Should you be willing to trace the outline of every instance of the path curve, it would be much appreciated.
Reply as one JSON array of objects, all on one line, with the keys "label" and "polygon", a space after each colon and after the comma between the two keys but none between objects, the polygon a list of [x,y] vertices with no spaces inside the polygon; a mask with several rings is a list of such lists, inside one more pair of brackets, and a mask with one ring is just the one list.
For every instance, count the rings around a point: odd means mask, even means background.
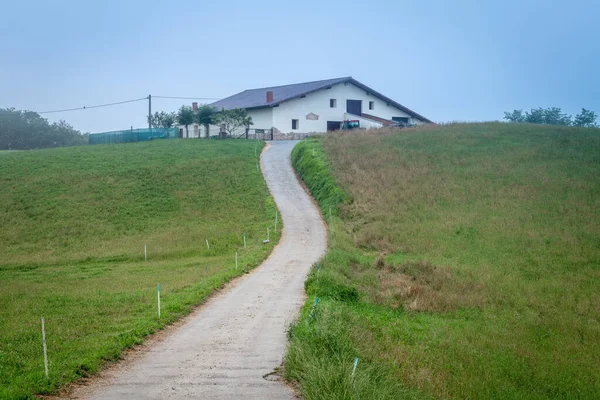
[{"label": "path curve", "polygon": [[296,141],[272,142],[262,155],[261,162],[264,176],[280,212],[285,228],[280,242],[262,265],[210,300],[190,319],[163,340],[151,346],[141,357],[125,367],[107,371],[105,381],[84,396],[93,399],[187,399],[191,398],[214,399],[294,399],[294,392],[281,382],[265,376],[281,365],[287,344],[286,329],[296,317],[305,299],[303,284],[312,264],[320,258],[326,247],[326,230],[316,207],[299,183],[291,166],[290,155]]}]

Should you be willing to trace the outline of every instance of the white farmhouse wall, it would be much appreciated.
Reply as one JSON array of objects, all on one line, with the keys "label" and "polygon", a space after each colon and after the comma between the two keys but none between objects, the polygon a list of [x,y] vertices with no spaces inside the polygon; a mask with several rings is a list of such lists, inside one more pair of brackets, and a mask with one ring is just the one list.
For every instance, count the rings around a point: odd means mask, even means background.
[{"label": "white farmhouse wall", "polygon": [[[252,117],[253,125],[251,125],[251,129],[271,129],[273,125],[273,108],[263,108],[261,109],[252,109],[248,110],[248,115]],[[239,127],[232,132],[232,136],[236,137],[241,135],[245,133],[245,127]],[[210,125],[210,136],[218,135],[220,131],[220,127]]]},{"label": "white farmhouse wall", "polygon": [[248,110],[248,114],[252,117],[253,125],[250,127],[253,129],[271,129],[273,126],[273,108],[261,108],[259,109],[252,109]]},{"label": "white farmhouse wall", "polygon": [[[251,116],[254,123],[251,127],[253,129],[271,129],[273,126],[273,108],[260,108],[255,110],[248,110],[248,115]],[[206,129],[202,126],[196,127],[193,125],[188,126],[190,133],[190,138],[197,138],[199,134],[201,137],[206,137]],[[208,136],[218,136],[221,129],[218,125],[209,125]],[[242,126],[233,131],[232,136],[239,136],[246,132],[246,128]],[[183,128],[183,138],[185,139],[185,126],[178,126],[178,128]]]},{"label": "white farmhouse wall", "polygon": [[[209,131],[208,135],[209,137],[214,136],[218,136],[220,132],[220,127],[218,126],[213,125],[209,125]],[[205,131],[206,131],[204,127],[202,127],[201,130],[201,137],[204,138],[207,136]]]},{"label": "white farmhouse wall", "polygon": [[[322,89],[309,94],[302,98],[292,99],[281,104],[273,109],[273,126],[283,133],[294,133],[323,132],[327,131],[327,121],[344,121],[346,112],[346,100],[362,100],[362,112],[390,120],[394,117],[408,117],[411,123],[422,123],[401,110],[375,96],[369,94],[364,90],[350,83],[333,85],[331,89]],[[307,120],[306,117],[308,113],[318,114],[319,120]],[[292,130],[292,119],[299,119],[299,125],[297,130]],[[330,108],[330,99],[336,99],[337,104],[336,108]],[[369,101],[374,101],[374,110],[369,110]]]},{"label": "white farmhouse wall", "polygon": [[[250,127],[253,129],[271,129],[273,125],[273,108],[265,108],[263,109],[248,110],[248,113],[252,118],[254,124]],[[205,127],[197,124],[192,124],[188,126],[189,134],[189,138],[198,138],[199,136],[202,138],[206,137]],[[215,136],[219,135],[220,127],[215,125],[209,125],[209,136]],[[241,127],[234,130],[233,136],[238,136],[246,132],[244,127]],[[178,129],[183,129],[183,138],[186,138],[185,126],[179,124]]]},{"label": "white farmhouse wall", "polygon": [[[189,125],[188,126],[188,130],[189,138],[199,137],[197,136],[200,130],[200,127],[198,127],[198,124],[191,124]],[[180,131],[183,134],[179,137],[186,138],[187,138],[186,133],[186,129],[185,125],[175,125],[178,130],[178,136]]]}]

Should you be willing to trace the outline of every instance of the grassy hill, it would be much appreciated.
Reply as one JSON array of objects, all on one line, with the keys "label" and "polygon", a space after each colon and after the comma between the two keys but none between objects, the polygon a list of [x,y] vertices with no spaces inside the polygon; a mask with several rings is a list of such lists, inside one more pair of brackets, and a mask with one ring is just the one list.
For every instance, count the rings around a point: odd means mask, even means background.
[{"label": "grassy hill", "polygon": [[[263,245],[267,227],[275,220],[275,207],[262,176],[257,170],[257,160],[263,144],[249,141],[214,141],[174,140],[142,143],[3,153],[0,159],[0,286],[0,398],[27,398],[36,393],[50,393],[65,383],[96,371],[104,362],[118,358],[122,349],[140,342],[143,337],[188,312],[213,290],[243,271],[258,265],[269,253],[278,236],[272,233],[270,246]],[[45,379],[42,348],[41,317],[45,318],[49,365],[49,381]],[[161,283],[161,320],[157,319],[157,286]],[[239,253],[239,270],[235,270],[235,251]],[[144,261],[144,244],[149,258]],[[244,249],[244,232],[248,247]]]},{"label": "grassy hill", "polygon": [[[380,398],[474,398],[487,399],[600,398],[600,130],[576,128],[493,123],[446,125],[396,131],[354,132],[301,142],[294,150],[292,162],[321,206],[330,228],[330,249],[319,270],[315,267],[306,284],[309,298],[301,320],[291,329],[291,348],[286,361],[287,378],[298,381],[307,399]],[[355,376],[351,378],[354,357],[359,358]],[[311,314],[316,296],[320,301]]]}]

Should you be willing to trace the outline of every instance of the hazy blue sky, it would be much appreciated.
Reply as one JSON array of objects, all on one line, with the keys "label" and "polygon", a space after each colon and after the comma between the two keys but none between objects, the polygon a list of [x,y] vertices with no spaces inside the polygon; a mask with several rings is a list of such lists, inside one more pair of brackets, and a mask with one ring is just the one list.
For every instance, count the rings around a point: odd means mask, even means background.
[{"label": "hazy blue sky", "polygon": [[[600,2],[596,0],[580,1],[366,1],[288,1],[216,2],[188,1],[164,2],[142,1],[18,1],[1,0],[0,5],[0,106],[41,111],[120,101],[151,95],[224,97],[245,89],[346,76],[350,76],[435,121],[501,119],[505,109],[558,106],[575,115],[583,106],[600,113]],[[145,126],[146,101],[114,107],[46,115],[51,120],[65,119],[79,130],[92,132]],[[185,101],[158,100],[153,101],[153,110],[174,110]]]}]

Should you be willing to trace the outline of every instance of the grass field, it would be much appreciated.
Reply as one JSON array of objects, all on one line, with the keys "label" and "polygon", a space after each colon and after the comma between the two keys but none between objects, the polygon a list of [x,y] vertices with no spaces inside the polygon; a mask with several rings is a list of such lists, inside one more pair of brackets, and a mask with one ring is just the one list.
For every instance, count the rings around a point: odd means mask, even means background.
[{"label": "grass field", "polygon": [[[256,164],[263,144],[249,141],[226,141],[174,140],[131,144],[107,145],[9,153],[0,156],[0,218],[2,222],[0,243],[0,398],[28,398],[34,395],[54,392],[64,384],[97,371],[105,362],[119,358],[121,350],[140,342],[144,336],[184,315],[225,282],[260,263],[278,240],[277,234],[271,234],[271,244],[263,245],[267,227],[273,224],[276,209]],[[42,348],[41,317],[45,318],[49,365],[49,379],[45,379]],[[161,283],[161,320],[157,319],[157,286]],[[235,251],[239,253],[239,270],[235,270]],[[144,245],[147,245],[148,260],[144,261]],[[247,249],[243,244],[244,231],[247,236]]]},{"label": "grass field", "polygon": [[[579,399],[600,399],[600,130],[594,129],[491,123],[437,126],[397,131],[354,132],[301,142],[294,150],[293,163],[320,205],[330,227],[330,248],[319,272],[315,268],[305,285],[310,296],[299,322],[290,330],[291,346],[286,362],[287,379],[299,381],[306,399],[378,398]],[[354,357],[360,358],[353,381],[351,377]],[[316,296],[320,301],[309,318]]]}]

